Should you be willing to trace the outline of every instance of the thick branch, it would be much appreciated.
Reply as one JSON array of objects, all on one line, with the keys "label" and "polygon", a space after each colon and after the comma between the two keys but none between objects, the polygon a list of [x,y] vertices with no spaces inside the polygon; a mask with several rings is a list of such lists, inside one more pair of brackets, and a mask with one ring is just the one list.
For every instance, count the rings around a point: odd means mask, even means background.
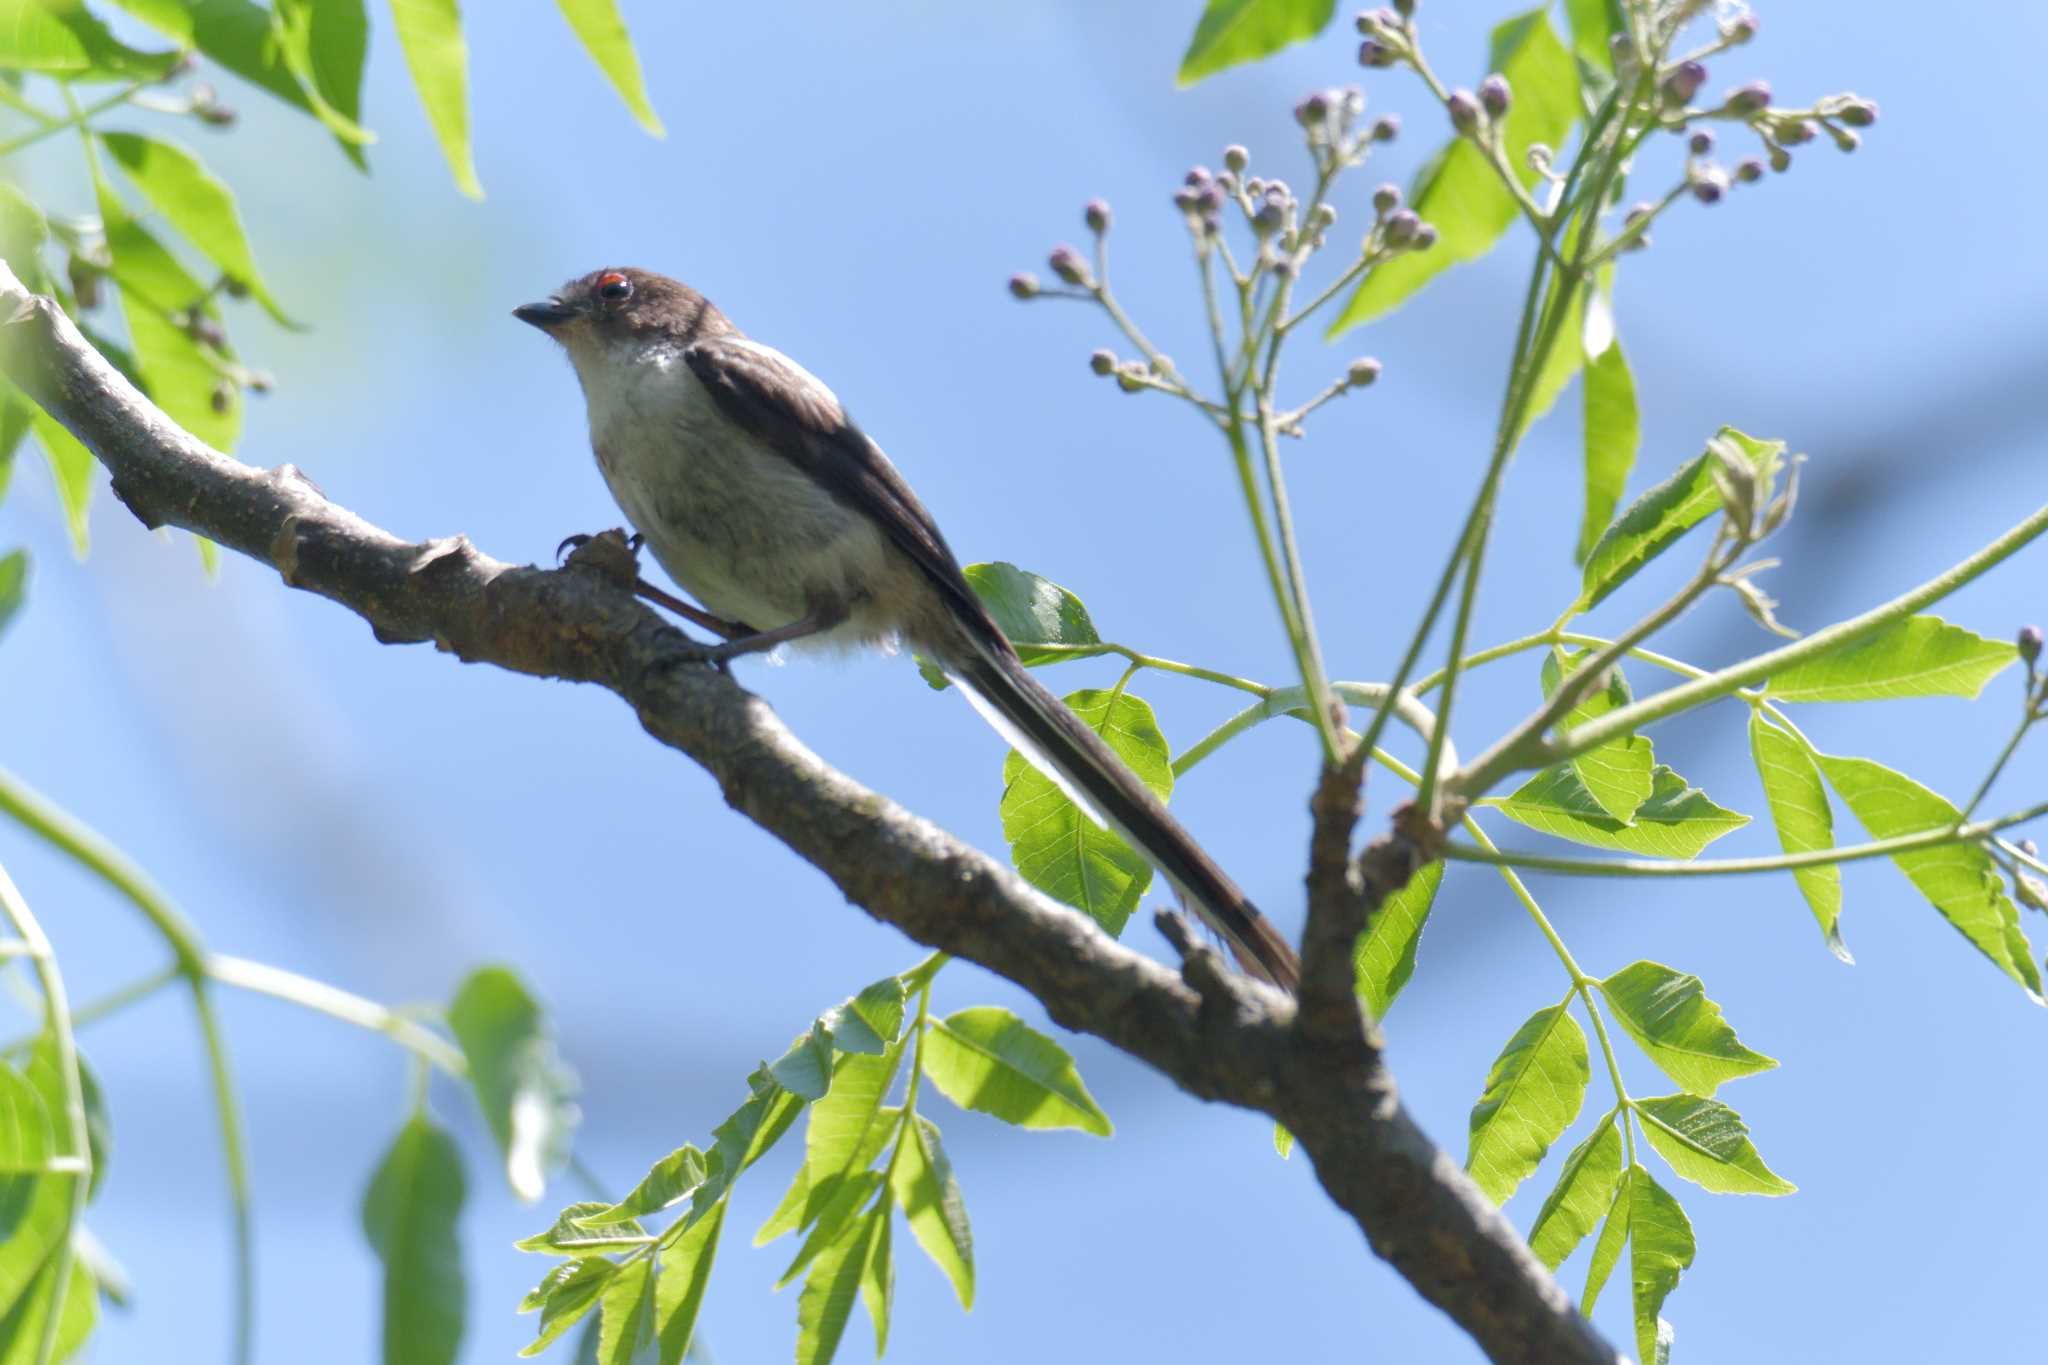
[{"label": "thick branch", "polygon": [[629,703],[649,733],[703,765],[719,782],[726,800],[828,875],[854,904],[920,942],[976,962],[1030,990],[1063,1026],[1095,1034],[1159,1069],[1191,1094],[1263,1111],[1288,1124],[1328,1192],[1417,1291],[1450,1314],[1495,1361],[1612,1361],[1616,1359],[1497,1211],[1409,1118],[1376,1054],[1336,1053],[1298,1040],[1291,1001],[1252,982],[1214,975],[1204,996],[1167,969],[1108,938],[1085,917],[1041,897],[1003,866],[829,767],[795,738],[764,703],[703,662],[689,639],[598,572],[508,566],[481,553],[461,536],[410,544],[332,503],[290,465],[267,471],[230,461],[179,429],[95,353],[52,300],[32,297],[0,262],[0,369],[88,446],[112,472],[115,493],[147,526],[178,525],[274,567],[288,584],[329,598],[365,619],[384,643],[430,642],[466,661],[605,687]]}]

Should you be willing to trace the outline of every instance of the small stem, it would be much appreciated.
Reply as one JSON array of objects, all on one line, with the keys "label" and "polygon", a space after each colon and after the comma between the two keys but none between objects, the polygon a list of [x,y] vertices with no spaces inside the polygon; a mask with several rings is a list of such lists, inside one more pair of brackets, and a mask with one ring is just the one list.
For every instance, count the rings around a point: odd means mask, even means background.
[{"label": "small stem", "polygon": [[[152,996],[165,987],[185,979],[174,962],[75,1008],[72,1016],[75,1029],[82,1029],[120,1012]],[[2,1050],[11,1050],[20,1045],[18,1041]]]},{"label": "small stem", "polygon": [[1964,820],[1973,814],[2004,769],[2037,717],[2030,707],[2023,712],[2020,721],[1992,766],[1961,813]]},{"label": "small stem", "polygon": [[[0,157],[9,156],[52,135],[73,127],[82,128],[92,117],[122,105],[154,81],[139,81],[91,105],[80,107],[67,84],[60,81],[59,85],[65,96],[68,112],[65,117],[47,122],[37,129],[0,144]],[[42,112],[18,105],[28,112],[47,118]]]},{"label": "small stem", "polygon": [[214,955],[208,960],[208,976],[224,985],[281,1000],[386,1037],[453,1078],[464,1081],[468,1076],[466,1060],[459,1048],[432,1031],[381,1004],[331,985],[276,966],[225,955]]}]

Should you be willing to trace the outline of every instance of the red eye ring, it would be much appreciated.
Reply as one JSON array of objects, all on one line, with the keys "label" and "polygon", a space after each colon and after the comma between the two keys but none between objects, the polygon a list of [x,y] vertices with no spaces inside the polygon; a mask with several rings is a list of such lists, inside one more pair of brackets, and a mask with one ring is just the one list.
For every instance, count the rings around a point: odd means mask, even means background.
[{"label": "red eye ring", "polygon": [[633,290],[632,281],[625,275],[618,272],[607,272],[598,279],[595,291],[600,298],[613,303],[622,302],[631,297]]}]

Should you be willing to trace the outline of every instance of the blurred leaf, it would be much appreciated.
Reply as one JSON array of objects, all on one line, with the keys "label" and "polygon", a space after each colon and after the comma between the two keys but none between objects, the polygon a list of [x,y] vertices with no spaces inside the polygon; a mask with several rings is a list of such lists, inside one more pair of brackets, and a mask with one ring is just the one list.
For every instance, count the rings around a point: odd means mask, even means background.
[{"label": "blurred leaf", "polygon": [[[0,1365],[36,1365],[58,1285],[58,1256],[47,1252],[31,1283],[0,1319]],[[98,1293],[91,1273],[79,1258],[72,1257],[65,1275],[62,1312],[50,1359],[53,1365],[70,1357],[86,1342],[98,1320]]]},{"label": "blurred leaf", "polygon": [[1283,48],[1316,35],[1329,23],[1335,8],[1335,0],[1208,0],[1178,71],[1177,83],[1184,87],[1228,67],[1259,60]]},{"label": "blurred leaf", "polygon": [[29,432],[36,406],[0,379],[0,501],[4,501],[11,479],[15,456],[23,439]]},{"label": "blurred leaf", "polygon": [[382,1360],[388,1365],[447,1365],[455,1359],[464,1329],[466,1289],[456,1223],[465,1197],[460,1152],[452,1139],[420,1111],[405,1124],[375,1172],[361,1208],[364,1233],[383,1264]]},{"label": "blurred leaf", "polygon": [[75,554],[82,561],[89,549],[88,511],[97,463],[91,453],[47,413],[37,410],[31,419],[30,429],[45,453],[60,503],[64,511]]},{"label": "blurred leaf", "polygon": [[992,1115],[1028,1129],[1077,1128],[1107,1138],[1112,1125],[1083,1085],[1070,1056],[1052,1039],[1030,1028],[1007,1010],[986,1005],[963,1010],[929,1024],[923,1068],[938,1090],[956,1105]]},{"label": "blurred leaf", "polygon": [[1573,40],[1573,51],[1581,62],[1603,70],[1611,70],[1612,62],[1610,44],[1613,34],[1626,32],[1627,24],[1620,7],[1621,0],[1564,0]]},{"label": "blurred leaf", "polygon": [[605,1215],[613,1206],[602,1201],[584,1201],[569,1205],[560,1211],[555,1222],[547,1231],[515,1241],[514,1249],[544,1254],[577,1257],[602,1256],[615,1251],[631,1250],[648,1242],[651,1238],[637,1221],[627,1220],[592,1226],[585,1221]]},{"label": "blurred leaf", "polygon": [[[0,179],[0,258],[8,261],[19,278],[35,292],[47,292],[47,275],[42,269],[39,253],[49,236],[47,219],[40,208],[13,184]],[[10,385],[7,390],[11,395],[14,391]]]},{"label": "blurred leaf", "polygon": [[714,1261],[727,1205],[721,1200],[706,1216],[696,1221],[671,1245],[664,1249],[656,1287],[655,1306],[659,1344],[658,1365],[678,1365],[688,1353]]},{"label": "blurred leaf", "polygon": [[297,326],[281,310],[260,277],[231,190],[188,150],[168,142],[130,133],[104,133],[99,140],[152,206],[229,278],[246,286],[280,326]]},{"label": "blurred leaf", "polygon": [[[1584,435],[1584,512],[1573,562],[1584,564],[1614,513],[1634,465],[1640,443],[1640,421],[1633,376],[1618,339],[1587,363],[1582,399]],[[1609,0],[1578,0],[1579,4],[1605,5]]]},{"label": "blurred leaf", "polygon": [[1579,1114],[1590,1072],[1584,1034],[1564,1006],[1550,1006],[1533,1014],[1509,1041],[1493,1064],[1484,1092],[1470,1113],[1467,1169],[1476,1185],[1498,1206],[1538,1167],[1548,1149]]},{"label": "blurred leaf", "polygon": [[1747,823],[1750,817],[1722,808],[1667,767],[1659,765],[1653,770],[1653,793],[1626,825],[1608,815],[1568,762],[1545,769],[1496,805],[1503,815],[1536,830],[1593,847],[1678,859],[1692,859],[1710,843]]},{"label": "blurred leaf", "polygon": [[368,47],[368,21],[363,0],[276,0],[275,11],[281,49],[286,63],[323,119],[331,114],[354,135],[339,138],[342,150],[359,169],[368,169],[361,147],[375,138],[360,126],[362,82]]},{"label": "blurred leaf", "polygon": [[292,68],[290,56],[296,45],[286,23],[277,15],[247,0],[114,0],[122,8],[182,46],[195,48],[224,68],[293,107],[318,119],[346,145],[373,142],[373,135],[315,93],[309,91]]},{"label": "blurred leaf", "polygon": [[604,1285],[601,1298],[601,1320],[597,1345],[597,1359],[600,1365],[631,1365],[651,1361],[658,1347],[655,1324],[654,1266],[649,1258],[641,1258],[625,1264]]},{"label": "blurred leaf", "polygon": [[474,972],[461,986],[447,1012],[447,1022],[468,1060],[471,1086],[502,1153],[508,1180],[516,1196],[530,1204],[542,1195],[548,1175],[566,1161],[571,1137],[580,1116],[573,1102],[576,1078],[559,1056],[548,1020],[517,975],[504,967],[487,967]]},{"label": "blurred leaf", "polygon": [[[1524,433],[1547,413],[1583,366],[1584,358],[1578,339],[1584,324],[1587,286],[1582,285],[1574,287],[1561,323],[1535,380],[1521,423],[1520,432]],[[1553,307],[1559,281],[1553,276],[1545,308]]]},{"label": "blurred leaf", "polygon": [[655,1163],[627,1197],[599,1213],[584,1216],[577,1220],[582,1226],[595,1228],[630,1221],[673,1205],[689,1195],[706,1181],[707,1171],[704,1156],[695,1146],[686,1144]]},{"label": "blurred leaf", "polygon": [[940,1139],[938,1126],[918,1114],[899,1140],[900,1150],[889,1170],[890,1189],[919,1245],[948,1278],[964,1311],[972,1308],[974,1296],[974,1268],[972,1235],[962,1196]]},{"label": "blurred leaf", "polygon": [[1659,1313],[1670,1292],[1676,1287],[1682,1271],[1691,1265],[1697,1248],[1690,1222],[1677,1200],[1654,1181],[1647,1171],[1639,1165],[1632,1168],[1626,1189],[1631,1201],[1629,1224],[1633,1308],[1639,1357],[1646,1362],[1658,1360]]},{"label": "blurred leaf", "polygon": [[1662,1072],[1690,1093],[1704,1097],[1712,1096],[1720,1084],[1775,1067],[1776,1061],[1744,1046],[1721,1014],[1720,1006],[1706,996],[1700,979],[1654,962],[1639,961],[1597,983],[1622,1025]]},{"label": "blurred leaf", "polygon": [[[1655,763],[1652,742],[1640,735],[1625,735],[1567,761],[1586,792],[1605,815],[1625,825],[1633,822],[1634,815],[1651,797],[1655,788]],[[1625,674],[1618,664],[1611,667],[1603,684],[1594,686],[1555,726],[1564,735],[1593,719],[1630,704],[1633,699]],[[1554,646],[1545,654],[1539,681],[1546,702],[1553,696],[1563,680],[1594,655],[1590,648],[1571,653]]]},{"label": "blurred leaf", "polygon": [[664,130],[647,97],[639,61],[614,0],[556,0],[583,45],[643,128],[653,136],[662,136]]},{"label": "blurred leaf", "polygon": [[[23,1075],[39,1096],[50,1123],[53,1142],[51,1155],[76,1155],[64,1117],[66,1110],[66,1087],[55,1040],[46,1030],[36,1041],[26,1059]],[[92,1172],[87,1195],[89,1201],[96,1197],[110,1164],[112,1140],[110,1117],[105,1104],[103,1091],[84,1053],[73,1049],[79,1079]]]},{"label": "blurred leaf", "polygon": [[521,1357],[537,1356],[599,1304],[606,1286],[618,1272],[619,1264],[601,1256],[567,1262],[553,1268],[538,1286],[526,1295],[520,1306],[520,1312],[542,1310],[537,1337],[518,1352]]},{"label": "blurred leaf", "polygon": [[[1027,882],[1054,898],[1085,911],[1114,937],[1120,933],[1152,880],[1152,865],[1112,830],[1102,827],[1021,754],[1013,750],[1006,759],[1000,811],[1014,866]],[[1170,798],[1174,781],[1167,744],[1147,703],[1123,690],[1084,689],[1066,696],[1065,703],[1109,745],[1163,803]]]},{"label": "blurred leaf", "polygon": [[29,558],[25,551],[18,549],[0,558],[0,633],[3,633],[24,600]]},{"label": "blurred leaf", "polygon": [[[1897,854],[1891,859],[1955,928],[2038,1002],[2042,1004],[2042,981],[2015,907],[1990,855],[1977,843],[1956,843]],[[1897,772],[1867,759],[1815,755],[1823,774],[1875,840],[1960,824],[1962,814],[1946,799]]]},{"label": "blurred leaf", "polygon": [[73,1254],[90,1275],[99,1295],[109,1304],[124,1311],[132,1306],[133,1290],[132,1277],[107,1246],[86,1226],[81,1223],[73,1233]]},{"label": "blurred leaf", "polygon": [[1635,1101],[1635,1107],[1649,1142],[1678,1174],[1715,1193],[1782,1195],[1794,1192],[1796,1187],[1768,1170],[1748,1136],[1748,1131],[1736,1111],[1719,1101],[1683,1094]]},{"label": "blurred leaf", "polygon": [[1296,1143],[1293,1134],[1282,1124],[1276,1122],[1274,1126],[1274,1145],[1276,1153],[1283,1161],[1289,1159]]},{"label": "blurred leaf", "polygon": [[[1713,454],[1703,453],[1688,462],[1669,478],[1644,493],[1601,536],[1585,559],[1582,594],[1572,610],[1583,613],[1599,603],[1689,530],[1721,509],[1721,496],[1712,476]],[[1725,442],[1758,469],[1776,460],[1785,448],[1782,441],[1758,441],[1730,427],[1723,427],[1712,441]]]},{"label": "blurred leaf", "polygon": [[14,0],[0,25],[0,67],[51,74],[65,79],[97,81],[158,79],[169,73],[179,59],[176,52],[145,53],[120,42],[81,0]]},{"label": "blurred leaf", "polygon": [[[1409,197],[1412,209],[1438,229],[1438,241],[1430,250],[1402,255],[1370,271],[1328,331],[1332,337],[1393,310],[1447,267],[1481,257],[1491,250],[1518,214],[1515,201],[1477,146],[1458,137],[1423,167]],[[1492,30],[1487,70],[1505,75],[1515,95],[1504,129],[1507,160],[1527,187],[1539,178],[1527,165],[1527,150],[1533,142],[1560,148],[1579,112],[1577,77],[1571,60],[1540,7],[1504,21]]]},{"label": "blurred leaf", "polygon": [[1767,691],[1774,700],[1797,702],[1867,701],[1942,695],[1975,699],[1989,680],[2017,659],[2016,646],[2012,642],[1988,640],[1930,614],[1902,619],[1842,647],[1802,661],[1768,680]]},{"label": "blurred leaf", "polygon": [[1354,954],[1355,987],[1376,1019],[1382,1018],[1413,974],[1420,933],[1428,920],[1445,868],[1441,858],[1424,866],[1399,890],[1386,897],[1370,919],[1367,930],[1360,936]]},{"label": "blurred leaf", "polygon": [[1539,1210],[1528,1239],[1531,1251],[1554,1273],[1598,1223],[1603,1212],[1610,1206],[1623,1167],[1623,1141],[1612,1113],[1568,1155],[1557,1183]]},{"label": "blurred leaf", "polygon": [[460,193],[479,200],[484,193],[476,176],[471,152],[467,99],[467,55],[457,0],[391,0],[394,24],[416,87]]},{"label": "blurred leaf", "polygon": [[0,1173],[14,1175],[40,1173],[58,1152],[51,1116],[37,1088],[24,1074],[0,1061]]},{"label": "blurred leaf", "polygon": [[[1817,766],[1804,743],[1765,720],[1760,709],[1752,712],[1749,729],[1753,757],[1782,848],[1787,854],[1834,848],[1832,809]],[[1818,921],[1830,951],[1843,962],[1854,963],[1838,929],[1842,900],[1840,868],[1835,863],[1794,869],[1794,879]]]}]

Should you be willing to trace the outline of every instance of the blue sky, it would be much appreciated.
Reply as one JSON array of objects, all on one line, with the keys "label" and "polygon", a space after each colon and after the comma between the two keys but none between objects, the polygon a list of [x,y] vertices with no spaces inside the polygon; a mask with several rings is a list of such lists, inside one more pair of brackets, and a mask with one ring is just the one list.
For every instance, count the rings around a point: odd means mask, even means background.
[{"label": "blue sky", "polygon": [[[351,172],[313,125],[223,81],[244,126],[199,145],[235,186],[274,292],[315,330],[289,336],[245,308],[235,335],[280,384],[251,410],[243,458],[301,465],[336,499],[404,536],[467,533],[501,559],[545,560],[563,534],[614,525],[567,365],[508,309],[597,264],[637,263],[688,279],[832,384],[912,480],[964,559],[1011,559],[1080,592],[1106,635],[1154,652],[1277,681],[1289,666],[1219,446],[1186,411],[1091,379],[1084,357],[1110,335],[1081,308],[1014,304],[1001,282],[1080,232],[1086,198],[1116,205],[1118,289],[1165,348],[1186,361],[1205,345],[1172,186],[1232,140],[1290,179],[1305,172],[1287,110],[1308,88],[1355,80],[1349,29],[1184,92],[1171,82],[1194,4],[923,4],[874,7],[626,6],[668,139],[642,136],[549,12],[470,15],[480,205],[452,192],[384,24],[371,54],[372,176]],[[147,534],[102,497],[89,562],[73,562],[42,470],[26,463],[0,518],[37,557],[33,602],[9,632],[0,760],[108,833],[168,885],[217,946],[395,1001],[441,999],[478,962],[515,964],[552,1006],[584,1085],[586,1156],[616,1186],[735,1106],[747,1071],[831,1002],[922,955],[728,810],[700,770],[648,741],[614,698],[375,645],[361,622],[241,561],[206,582],[188,545]],[[2036,64],[2048,19],[2023,7],[1949,7],[1938,43],[1838,3],[1766,7],[1764,38],[1714,69],[1716,84],[1767,76],[1784,98],[1855,88],[1885,111],[1855,158],[1810,148],[1793,171],[1710,211],[1686,205],[1624,269],[1616,311],[1645,402],[1639,490],[1727,422],[1809,453],[1804,497],[1773,585],[1788,622],[1808,629],[1892,595],[1964,556],[2038,502],[2042,190],[2024,134],[2044,113]],[[1589,971],[1649,958],[1700,974],[1748,1043],[1784,1064],[1725,1092],[1796,1197],[1761,1201],[1683,1191],[1701,1252],[1668,1306],[1682,1360],[2015,1360],[2037,1277],[2040,1016],[1886,865],[1847,869],[1850,970],[1831,959],[1789,880],[1532,885]],[[981,1298],[970,1316],[903,1243],[894,1359],[1471,1359],[1473,1349],[1371,1254],[1256,1116],[1195,1104],[1153,1073],[1084,1038],[1068,1040],[1118,1136],[1034,1135],[938,1110],[976,1229]],[[1290,452],[1312,587],[1334,671],[1358,679],[1390,672],[1482,464],[1529,247],[1520,237],[1367,332],[1292,357],[1300,394],[1365,350],[1387,371]],[[324,1365],[373,1355],[375,1273],[356,1223],[361,1184],[407,1102],[403,1059],[375,1039],[258,999],[226,1002],[250,1114],[262,1261],[261,1357]],[[216,1359],[226,1336],[225,1220],[197,1045],[181,1002],[165,996],[86,1037],[112,1098],[118,1150],[93,1225],[136,1275],[138,1308],[106,1326],[98,1360]],[[1498,1046],[1565,983],[1540,940],[1490,873],[1454,869],[1388,1033],[1407,1103],[1453,1152]],[[798,660],[741,672],[832,763],[983,846],[999,849],[1000,745],[957,699],[927,692],[905,659]],[[1295,928],[1313,744],[1301,727],[1268,727],[1197,770],[1174,805],[1276,919]],[[1570,396],[1517,456],[1474,633],[1487,643],[1546,625],[1575,589],[1577,425]],[[1982,701],[1807,709],[1801,721],[1828,751],[1877,757],[1952,795],[1970,789],[2005,735],[2016,686],[2005,678]],[[50,925],[79,995],[114,986],[158,960],[124,906],[14,832],[0,828],[0,854]],[[508,1248],[553,1212],[519,1207],[479,1161],[465,1227],[473,1292],[468,1360],[503,1359],[532,1332],[510,1309],[544,1266]],[[786,1254],[731,1237],[702,1321],[720,1361],[776,1359],[792,1347],[795,1291],[769,1292]],[[1661,726],[1658,753],[1725,804],[1761,810],[1736,707]],[[1948,617],[1995,637],[2044,612],[2038,550],[1944,605]],[[1372,108],[1406,114],[1409,133],[1339,206],[1355,225],[1376,179],[1406,179],[1438,127],[1411,80],[1374,74]],[[1730,602],[1712,602],[1666,636],[1669,651],[1712,664],[1769,644]],[[1534,670],[1507,663],[1476,680],[1457,722],[1469,750],[1527,709]],[[1486,13],[1426,4],[1423,34],[1447,79],[1477,81]],[[1140,680],[1177,750],[1237,707],[1197,684]],[[1036,1006],[972,966],[942,976],[939,1004]],[[28,163],[38,193],[78,209],[71,148]],[[744,1186],[733,1230],[755,1227],[780,1195],[786,1161]],[[2039,799],[2048,768],[2023,751],[1991,805]],[[481,1127],[450,1092],[436,1106],[482,1155]],[[1108,683],[1104,662],[1048,673],[1060,690]],[[1525,1229],[1555,1163],[1508,1206]],[[1715,851],[1774,851],[1760,825]],[[1619,1292],[1600,1320],[1627,1335]],[[1130,940],[1167,952],[1140,917]]]}]

